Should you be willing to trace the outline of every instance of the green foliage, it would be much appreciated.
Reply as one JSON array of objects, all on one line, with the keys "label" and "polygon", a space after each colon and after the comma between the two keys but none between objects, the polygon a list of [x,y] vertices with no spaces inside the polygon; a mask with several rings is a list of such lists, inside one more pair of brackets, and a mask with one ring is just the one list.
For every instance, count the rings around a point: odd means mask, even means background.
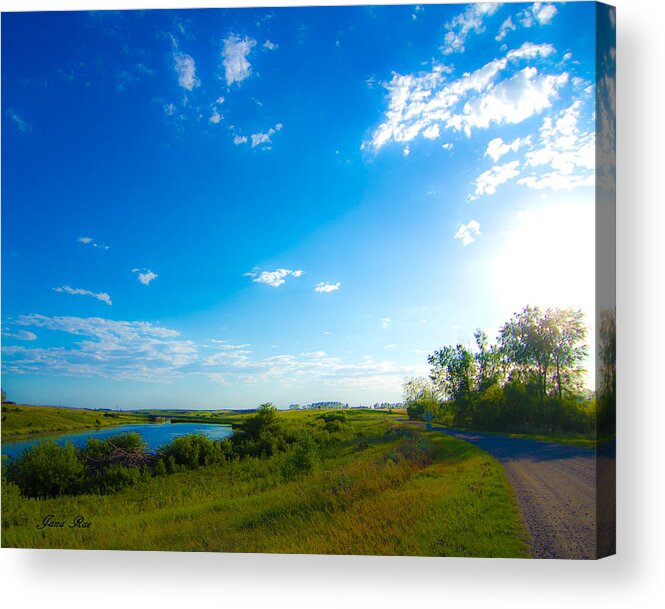
[{"label": "green foliage", "polygon": [[229,453],[228,444],[212,440],[205,435],[195,433],[176,437],[168,444],[161,448],[160,452],[166,463],[166,468],[171,471],[178,471],[182,469],[194,469],[224,462]]},{"label": "green foliage", "polygon": [[86,446],[82,449],[81,454],[84,459],[96,460],[106,458],[116,451],[123,451],[129,453],[145,452],[146,444],[138,432],[124,432],[124,433],[104,439],[89,437]]},{"label": "green foliage", "polygon": [[[437,394],[443,398],[437,420],[452,425],[499,430],[537,430],[543,432],[564,432],[593,433],[593,418],[582,387],[582,362],[587,355],[586,334],[582,312],[574,309],[541,309],[537,307],[527,307],[515,315],[500,329],[498,345],[491,344],[486,334],[478,329],[475,334],[476,347],[473,351],[465,345],[445,346],[428,357],[431,368],[430,378]],[[419,400],[407,398],[409,418],[421,418],[426,409]],[[607,330],[608,344],[612,344],[611,330]]]},{"label": "green foliage", "polygon": [[31,497],[54,497],[64,494],[73,494],[80,491],[84,485],[84,465],[79,459],[75,448],[70,442],[63,446],[51,441],[43,441],[25,450],[19,458],[9,460],[6,465],[6,477],[9,482],[15,483],[24,495]]},{"label": "green foliage", "polygon": [[286,478],[293,478],[302,476],[311,472],[317,464],[319,460],[318,447],[316,443],[309,434],[302,433],[290,447],[286,453],[282,472]]}]

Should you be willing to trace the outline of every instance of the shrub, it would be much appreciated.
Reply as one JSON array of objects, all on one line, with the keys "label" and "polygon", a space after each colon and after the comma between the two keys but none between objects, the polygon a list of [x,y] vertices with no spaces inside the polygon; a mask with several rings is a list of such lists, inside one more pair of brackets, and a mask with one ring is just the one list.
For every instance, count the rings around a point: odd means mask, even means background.
[{"label": "shrub", "polygon": [[12,459],[7,462],[6,472],[7,480],[16,484],[24,495],[31,497],[55,497],[64,494],[74,494],[80,491],[84,485],[84,465],[78,460],[76,448],[70,442],[63,446],[51,441],[43,441],[24,451],[19,457]]},{"label": "shrub", "polygon": [[131,466],[126,466],[119,463],[114,463],[103,469],[96,475],[90,479],[89,488],[92,492],[103,494],[107,494],[119,491],[126,487],[131,486],[141,481],[146,478],[148,474],[140,468]]},{"label": "shrub", "polygon": [[286,478],[292,478],[301,476],[306,474],[313,470],[319,460],[318,450],[316,444],[310,435],[303,433],[298,438],[291,446],[287,452],[284,462],[283,473]]},{"label": "shrub", "polygon": [[177,437],[169,444],[162,447],[160,451],[166,461],[166,467],[171,471],[179,469],[193,469],[218,463],[223,462],[226,456],[221,443],[213,441],[205,435],[200,434],[189,434]]}]

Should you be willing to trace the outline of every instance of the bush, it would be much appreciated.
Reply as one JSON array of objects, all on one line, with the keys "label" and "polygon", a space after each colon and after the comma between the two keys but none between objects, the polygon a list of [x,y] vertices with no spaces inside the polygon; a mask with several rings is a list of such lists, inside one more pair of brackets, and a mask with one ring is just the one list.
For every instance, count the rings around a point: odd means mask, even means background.
[{"label": "bush", "polygon": [[160,452],[165,460],[167,469],[174,471],[178,469],[194,469],[199,467],[211,465],[225,461],[225,452],[221,443],[213,441],[205,435],[200,434],[189,434],[177,437],[170,443],[161,448]]},{"label": "bush", "polygon": [[82,450],[81,453],[84,458],[95,460],[106,458],[115,452],[119,451],[123,451],[127,453],[145,453],[146,445],[139,432],[126,432],[102,440],[90,437],[86,445]]},{"label": "bush", "polygon": [[298,438],[292,445],[287,452],[284,462],[283,473],[286,478],[292,478],[302,476],[312,471],[317,464],[319,460],[317,445],[310,435],[303,433]]},{"label": "bush", "polygon": [[84,465],[79,461],[75,447],[70,442],[63,446],[51,441],[43,441],[24,451],[19,457],[9,460],[6,467],[6,476],[8,481],[16,484],[24,495],[31,497],[55,497],[65,494],[74,494],[81,491],[84,486]]},{"label": "bush", "polygon": [[101,494],[107,494],[119,491],[126,487],[131,486],[149,477],[147,471],[138,467],[130,466],[126,466],[119,463],[114,463],[103,469],[90,479],[88,486],[90,491]]}]

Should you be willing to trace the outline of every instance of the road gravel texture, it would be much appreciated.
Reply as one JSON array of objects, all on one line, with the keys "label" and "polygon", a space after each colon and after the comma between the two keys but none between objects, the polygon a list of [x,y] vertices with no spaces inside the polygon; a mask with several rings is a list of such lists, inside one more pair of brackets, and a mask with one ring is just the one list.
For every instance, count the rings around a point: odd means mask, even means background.
[{"label": "road gravel texture", "polygon": [[570,559],[596,559],[596,466],[595,451],[591,449],[492,434],[480,433],[436,427],[447,434],[474,444],[494,457],[502,464],[513,487],[522,517],[529,535],[530,552],[534,558]]}]

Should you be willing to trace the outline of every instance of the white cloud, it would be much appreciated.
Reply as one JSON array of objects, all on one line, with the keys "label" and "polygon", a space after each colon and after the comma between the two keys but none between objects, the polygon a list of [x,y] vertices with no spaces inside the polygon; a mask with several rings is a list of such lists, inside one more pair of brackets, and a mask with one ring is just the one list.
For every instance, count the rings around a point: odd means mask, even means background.
[{"label": "white cloud", "polygon": [[78,241],[83,244],[92,246],[94,248],[105,250],[109,250],[110,246],[103,244],[96,243],[93,238],[86,236],[82,237],[78,237]]},{"label": "white cloud", "polygon": [[578,99],[572,105],[556,114],[545,118],[540,129],[540,136],[537,145],[525,155],[525,169],[531,169],[532,173],[521,178],[517,183],[536,189],[571,190],[580,186],[593,186],[595,178],[595,135],[592,129],[585,131],[578,126],[583,103]]},{"label": "white cloud", "polygon": [[20,132],[26,132],[30,130],[30,125],[17,113],[13,109],[9,108],[6,113],[10,118]]},{"label": "white cloud", "polygon": [[223,104],[225,102],[225,98],[223,96],[219,96],[216,100],[215,104],[216,103],[219,104]]},{"label": "white cloud", "polygon": [[322,282],[317,284],[317,286],[313,289],[317,292],[322,293],[328,293],[339,290],[341,286],[341,282],[333,283]]},{"label": "white cloud", "polygon": [[473,4],[469,4],[464,12],[458,15],[445,25],[446,31],[444,38],[445,45],[442,49],[444,54],[451,54],[457,52],[463,52],[465,49],[464,45],[468,36],[471,32],[480,33],[485,30],[484,21],[485,18],[494,14],[502,6],[498,3],[477,3]]},{"label": "white cloud", "polygon": [[549,4],[538,2],[533,5],[531,9],[534,16],[537,21],[542,25],[547,25],[551,22],[554,17],[558,12],[557,8],[553,4]]},{"label": "white cloud", "polygon": [[103,292],[97,293],[88,290],[77,288],[73,288],[67,285],[59,287],[53,288],[53,290],[59,293],[65,293],[73,295],[80,295],[89,296],[97,299],[109,305],[113,305],[111,299],[108,293]]},{"label": "white cloud", "polygon": [[546,58],[555,53],[556,53],[556,48],[550,43],[537,44],[529,42],[525,42],[520,48],[509,51],[506,56],[509,60],[532,59],[539,57]]},{"label": "white cloud", "polygon": [[500,28],[499,32],[495,38],[496,41],[502,41],[507,35],[509,31],[513,31],[516,29],[516,25],[513,23],[511,15],[503,23]]},{"label": "white cloud", "polygon": [[475,191],[469,200],[474,200],[483,195],[494,195],[498,186],[507,182],[513,178],[519,175],[520,160],[516,160],[500,165],[494,166],[490,169],[482,173],[475,181]]},{"label": "white cloud", "polygon": [[264,145],[272,143],[271,139],[273,135],[282,130],[283,124],[278,122],[276,125],[265,132],[260,132],[252,134],[248,137],[239,135],[234,136],[234,145],[241,145],[250,142],[250,147],[253,148],[263,145],[263,149],[270,149],[270,147]]},{"label": "white cloud", "polygon": [[423,130],[423,137],[427,139],[436,139],[440,137],[440,128],[438,124],[433,124]]},{"label": "white cloud", "polygon": [[174,68],[178,76],[178,82],[179,86],[189,91],[191,91],[200,85],[200,81],[196,77],[196,69],[194,59],[188,54],[177,51],[173,53]]},{"label": "white cloud", "polygon": [[456,79],[450,79],[450,70],[437,64],[428,72],[404,75],[393,73],[392,79],[382,85],[388,90],[388,105],[383,121],[373,132],[364,147],[368,146],[377,151],[390,141],[407,144],[419,136],[430,137],[444,128],[454,132],[464,131],[469,137],[473,129],[487,129],[493,124],[519,123],[549,108],[561,89],[568,81],[569,75],[565,72],[558,74],[542,74],[534,67],[528,66],[501,81],[501,75],[511,62],[547,58],[556,51],[551,44],[535,44],[527,42],[517,49],[510,50],[504,57],[494,59],[481,67]]},{"label": "white cloud", "polygon": [[486,156],[490,156],[496,163],[501,157],[510,152],[517,152],[521,147],[529,145],[531,141],[530,135],[524,138],[517,138],[509,144],[504,142],[500,137],[495,138],[489,142],[485,154]]},{"label": "white cloud", "polygon": [[25,327],[41,328],[54,333],[54,341],[61,333],[81,338],[70,345],[49,348],[3,347],[3,369],[16,374],[52,374],[83,377],[95,377],[160,382],[169,382],[186,371],[197,359],[197,346],[190,341],[180,339],[177,331],[142,321],[117,321],[94,317],[90,318],[70,317],[51,317],[40,315],[23,315],[16,320],[16,324]]},{"label": "white cloud", "polygon": [[131,271],[138,274],[138,281],[144,285],[148,285],[159,276],[157,274],[148,269],[141,269],[135,268]]},{"label": "white cloud", "polygon": [[541,2],[537,2],[517,14],[518,21],[524,28],[529,28],[537,23],[542,26],[550,23],[558,11],[554,5]]},{"label": "white cloud", "polygon": [[384,345],[383,349],[393,349],[397,347],[397,345],[392,343],[390,344]]},{"label": "white cloud", "polygon": [[256,40],[246,36],[242,38],[236,35],[230,35],[224,40],[222,54],[226,82],[229,87],[235,82],[239,83],[251,75],[251,65],[247,58],[249,54],[256,44]]},{"label": "white cloud", "polygon": [[270,51],[276,50],[278,48],[278,44],[274,43],[270,40],[266,40],[263,45],[263,48]]},{"label": "white cloud", "polygon": [[3,331],[2,335],[10,338],[14,338],[18,340],[27,341],[34,341],[37,339],[37,335],[32,332],[24,330],[18,330],[15,332]]},{"label": "white cloud", "polygon": [[211,115],[209,118],[209,122],[214,124],[218,124],[221,121],[223,117],[218,111],[217,107],[213,107],[213,110]]},{"label": "white cloud", "polygon": [[462,240],[463,245],[466,246],[474,242],[477,236],[481,235],[480,228],[480,224],[475,220],[471,220],[466,224],[461,224],[454,236],[454,239],[458,239]]},{"label": "white cloud", "polygon": [[171,116],[175,113],[176,109],[175,105],[171,103],[169,103],[164,105],[164,111],[167,116]]},{"label": "white cloud", "polygon": [[272,271],[259,271],[255,269],[255,270],[244,274],[244,276],[251,277],[253,282],[265,284],[275,287],[283,285],[288,277],[293,277],[298,278],[305,272],[301,270],[279,269]]},{"label": "white cloud", "polygon": [[389,318],[382,318],[381,320],[381,324],[383,328],[387,328],[391,323],[393,321]]},{"label": "white cloud", "polygon": [[517,73],[510,78],[499,83],[485,94],[469,101],[464,106],[463,113],[452,117],[449,122],[453,127],[464,129],[466,134],[470,135],[472,128],[488,128],[492,122],[498,125],[506,123],[519,123],[551,106],[552,101],[560,88],[568,82],[568,74],[550,75],[539,75],[536,67],[527,67]]}]

